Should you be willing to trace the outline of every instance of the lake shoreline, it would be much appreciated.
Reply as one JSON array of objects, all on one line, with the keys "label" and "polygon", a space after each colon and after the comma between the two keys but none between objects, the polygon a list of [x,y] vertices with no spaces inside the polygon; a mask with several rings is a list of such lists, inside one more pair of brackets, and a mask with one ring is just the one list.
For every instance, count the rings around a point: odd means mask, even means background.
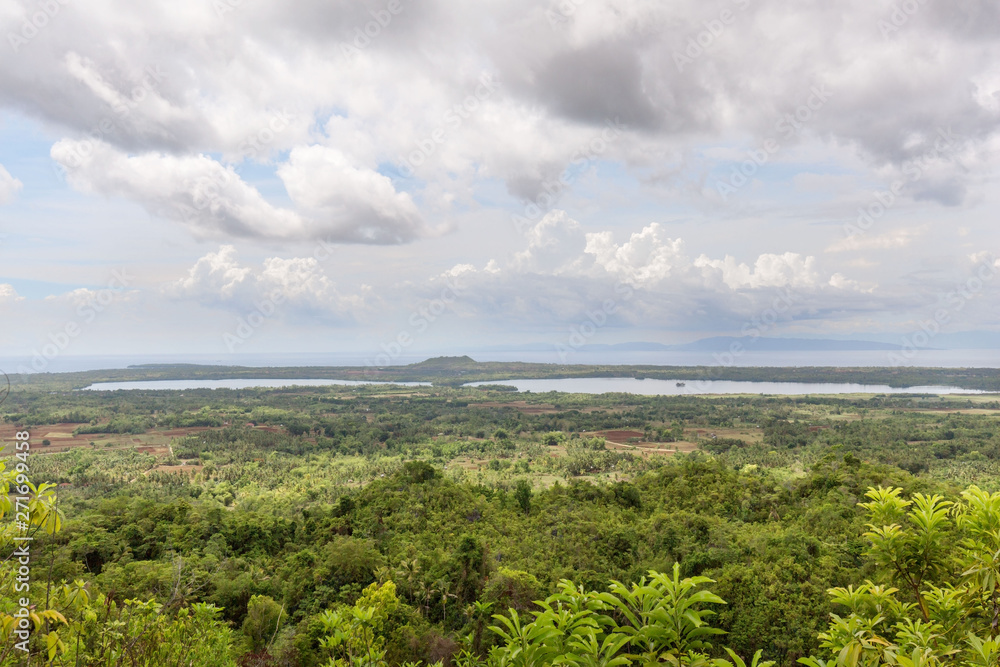
[{"label": "lake shoreline", "polygon": [[[940,385],[919,385],[908,387],[895,387],[854,383],[813,383],[770,381],[696,380],[622,377],[599,377],[502,379],[465,383],[459,387],[470,388],[494,386],[512,387],[519,393],[546,393],[550,391],[594,395],[621,393],[650,396],[758,396],[762,395],[785,396],[827,396],[853,394],[862,395],[982,395],[990,393],[982,390]],[[426,387],[432,384],[428,382],[357,381],[348,380],[305,378],[276,379],[249,378],[228,378],[222,379],[158,380],[94,383],[81,389],[87,391],[157,390],[164,391],[184,391],[204,389],[278,389],[301,387],[345,386],[349,387],[382,386]]]}]

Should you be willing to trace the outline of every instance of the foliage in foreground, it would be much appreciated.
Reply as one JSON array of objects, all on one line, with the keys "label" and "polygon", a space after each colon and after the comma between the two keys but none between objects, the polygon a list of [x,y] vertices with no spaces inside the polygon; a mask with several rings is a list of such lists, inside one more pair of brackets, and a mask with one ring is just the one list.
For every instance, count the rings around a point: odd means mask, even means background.
[{"label": "foliage in foreground", "polygon": [[[161,667],[165,665],[195,665],[209,667],[235,667],[232,651],[232,631],[219,618],[219,610],[211,605],[198,603],[181,608],[175,604],[176,597],[165,605],[155,601],[125,600],[119,603],[102,594],[92,599],[84,581],[42,587],[39,581],[27,581],[18,575],[21,564],[18,558],[8,558],[0,563],[0,660],[2,667],[25,664],[29,654],[39,657],[30,664],[83,665],[90,667]],[[41,530],[52,536],[62,529],[62,516],[50,485],[33,486],[0,462],[0,519],[15,509],[8,496],[12,490],[19,494],[27,490],[30,522],[28,536],[34,538]],[[7,521],[0,531],[0,552],[10,554],[15,547],[15,523]],[[27,609],[20,606],[21,599],[30,599],[32,603]],[[39,602],[44,589],[44,605]]]},{"label": "foliage in foreground", "polygon": [[[972,486],[956,500],[918,493],[906,500],[900,488],[871,488],[861,506],[867,513],[870,556],[877,567],[877,579],[828,591],[842,612],[833,614],[828,629],[819,635],[824,654],[798,660],[808,667],[844,667],[965,665],[986,667],[997,664],[1000,653],[1000,497]],[[709,622],[724,600],[704,587],[715,582],[704,576],[682,577],[679,563],[669,575],[653,571],[630,586],[613,580],[606,591],[590,591],[566,579],[529,614],[510,607],[503,613],[492,613],[491,604],[476,602],[472,610],[476,622],[451,661],[459,667],[533,667],[543,665],[582,667],[665,664],[698,667],[746,667],[743,659],[728,648],[721,658],[710,642],[724,633]],[[118,603],[103,594],[92,599],[82,582],[47,590],[47,609],[32,614],[32,650],[45,664],[234,666],[234,635],[213,606],[197,603],[186,606],[129,600]],[[369,585],[353,605],[338,604],[320,615],[319,644],[327,656],[326,667],[380,667],[400,663],[388,655],[400,632],[410,629],[414,611],[398,597],[396,584],[389,579]],[[18,665],[24,656],[15,652],[13,593],[17,567],[8,560],[0,573],[4,594],[0,609],[0,626],[6,639],[0,651],[0,665]],[[243,628],[264,654],[280,625],[282,609],[266,598],[253,599]],[[60,529],[57,521],[47,521],[55,510],[53,494],[35,491],[36,526],[54,533]],[[758,650],[750,662],[753,667],[769,667]],[[486,623],[495,645],[488,649],[482,639]],[[14,476],[0,470],[4,492]],[[3,533],[0,546],[11,547],[10,530]]]},{"label": "foliage in foreground", "polygon": [[[987,493],[973,485],[954,503],[938,495],[914,494],[912,500],[901,498],[902,488],[869,489],[867,502],[859,504],[867,511],[872,557],[879,567],[880,581],[829,590],[835,603],[848,611],[845,615],[833,614],[828,630],[818,635],[826,655],[799,659],[806,667],[849,667],[887,665],[903,667],[932,667],[938,665],[995,666],[1000,650],[1000,493]],[[567,665],[577,667],[666,664],[712,667],[746,663],[728,648],[729,659],[709,657],[710,638],[723,633],[707,623],[713,611],[704,607],[726,603],[700,586],[713,582],[706,577],[680,578],[680,566],[675,564],[672,576],[650,571],[649,577],[629,586],[613,581],[607,592],[586,591],[568,581],[559,582],[559,592],[538,603],[530,621],[511,608],[506,615],[493,615],[497,623],[489,628],[501,640],[484,659],[475,657],[472,636],[455,663],[463,667],[530,667],[538,665]],[[343,650],[330,666],[372,667],[386,665],[380,632],[385,614],[367,593],[349,615],[331,614],[327,619],[328,647],[356,646],[367,650]],[[391,581],[373,592],[398,604]],[[752,659],[752,666],[767,667],[774,663],[761,661],[760,650]]]}]

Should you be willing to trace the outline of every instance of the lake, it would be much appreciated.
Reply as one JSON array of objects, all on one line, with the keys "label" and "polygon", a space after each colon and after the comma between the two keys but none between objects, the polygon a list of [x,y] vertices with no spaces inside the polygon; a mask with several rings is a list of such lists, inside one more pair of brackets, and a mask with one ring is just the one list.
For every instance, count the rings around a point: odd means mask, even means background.
[{"label": "lake", "polygon": [[794,396],[798,395],[839,394],[983,394],[983,391],[940,386],[919,386],[903,388],[893,388],[886,385],[868,385],[844,383],[812,383],[705,380],[685,380],[685,386],[677,386],[678,380],[641,379],[631,378],[573,378],[569,379],[547,379],[496,381],[471,383],[466,386],[495,385],[514,386],[520,392],[540,393],[553,391],[571,393],[597,394],[617,392],[651,396],[663,395],[762,394]]},{"label": "lake", "polygon": [[226,379],[222,380],[171,380],[94,383],[83,390],[102,391],[133,390],[179,390],[212,389],[280,388],[298,386],[352,386],[375,385],[431,386],[431,383],[415,382],[375,382],[322,379]]}]

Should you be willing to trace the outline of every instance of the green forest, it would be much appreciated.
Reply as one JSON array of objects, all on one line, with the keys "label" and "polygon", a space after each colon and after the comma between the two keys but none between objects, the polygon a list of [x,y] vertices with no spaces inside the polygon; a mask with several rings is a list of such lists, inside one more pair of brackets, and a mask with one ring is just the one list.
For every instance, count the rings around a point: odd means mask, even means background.
[{"label": "green forest", "polygon": [[[520,394],[503,387],[415,386],[292,387],[280,389],[91,392],[73,390],[81,378],[52,376],[15,385],[0,411],[0,546],[0,666],[426,666],[809,665],[998,665],[1000,649],[1000,401],[995,395],[699,396]],[[16,553],[30,536],[30,567]],[[18,529],[18,512],[29,518],[27,529]]]}]

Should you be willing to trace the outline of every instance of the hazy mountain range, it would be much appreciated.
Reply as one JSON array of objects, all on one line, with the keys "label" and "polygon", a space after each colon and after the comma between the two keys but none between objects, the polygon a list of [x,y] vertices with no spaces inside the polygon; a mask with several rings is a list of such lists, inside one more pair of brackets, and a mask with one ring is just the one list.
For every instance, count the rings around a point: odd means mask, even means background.
[{"label": "hazy mountain range", "polygon": [[[901,345],[874,341],[853,340],[779,338],[723,337],[709,337],[689,343],[671,345],[652,342],[634,342],[614,344],[590,344],[582,347],[580,351],[599,352],[704,352],[727,351],[735,343],[742,344],[747,351],[838,351],[899,350]],[[552,349],[552,344],[529,344],[491,347],[489,351],[543,351]]]}]

